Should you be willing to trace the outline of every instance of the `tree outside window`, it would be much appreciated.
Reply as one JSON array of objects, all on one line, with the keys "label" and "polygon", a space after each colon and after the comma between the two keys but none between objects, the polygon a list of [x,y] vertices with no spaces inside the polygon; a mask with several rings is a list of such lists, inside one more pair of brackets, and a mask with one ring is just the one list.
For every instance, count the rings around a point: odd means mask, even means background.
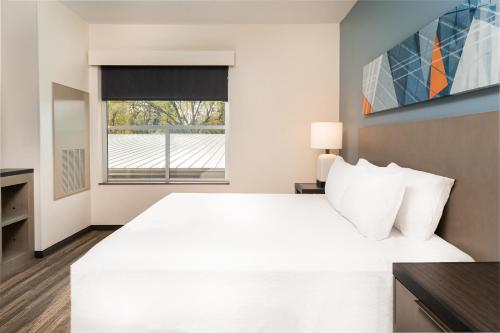
[{"label": "tree outside window", "polygon": [[108,126],[114,126],[167,125],[224,125],[225,115],[225,103],[221,101],[146,101],[108,101],[107,109],[108,111]]}]

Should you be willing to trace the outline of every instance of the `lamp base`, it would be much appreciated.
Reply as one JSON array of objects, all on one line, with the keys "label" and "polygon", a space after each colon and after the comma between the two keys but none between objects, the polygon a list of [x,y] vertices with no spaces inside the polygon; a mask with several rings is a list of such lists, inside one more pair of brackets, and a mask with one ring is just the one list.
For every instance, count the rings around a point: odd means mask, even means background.
[{"label": "lamp base", "polygon": [[336,155],[332,154],[321,154],[318,156],[317,165],[317,178],[316,176],[318,187],[322,182],[323,184],[322,188],[323,186],[324,188],[324,183],[325,183],[328,176],[329,171],[336,157]]}]

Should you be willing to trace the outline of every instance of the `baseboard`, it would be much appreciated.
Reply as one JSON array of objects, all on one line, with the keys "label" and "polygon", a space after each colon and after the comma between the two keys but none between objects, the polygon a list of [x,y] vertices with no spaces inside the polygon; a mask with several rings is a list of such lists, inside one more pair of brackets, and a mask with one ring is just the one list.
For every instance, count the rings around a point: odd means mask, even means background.
[{"label": "baseboard", "polygon": [[117,230],[123,226],[124,225],[92,225],[90,226],[92,230],[106,230],[113,231]]},{"label": "baseboard", "polygon": [[70,243],[87,233],[93,230],[108,230],[113,231],[119,229],[123,225],[91,225],[87,227],[64,239],[43,250],[39,251],[34,251],[35,258],[42,258],[52,253]]},{"label": "baseboard", "polygon": [[91,226],[89,226],[85,228],[66,238],[41,251],[35,251],[35,257],[38,258],[42,258],[47,255],[52,253],[58,249],[70,243],[85,234],[91,231]]}]

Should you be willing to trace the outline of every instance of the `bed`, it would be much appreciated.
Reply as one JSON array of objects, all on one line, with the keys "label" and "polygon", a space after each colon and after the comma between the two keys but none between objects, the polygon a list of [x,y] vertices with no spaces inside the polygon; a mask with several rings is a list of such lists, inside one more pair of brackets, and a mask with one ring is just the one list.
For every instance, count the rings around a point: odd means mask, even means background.
[{"label": "bed", "polygon": [[[409,128],[405,125],[368,128],[360,133],[360,155],[382,165],[390,161],[452,177],[457,180],[437,234],[427,241],[412,241],[393,229],[387,239],[376,241],[365,238],[346,220],[335,211],[323,195],[255,194],[170,194],[97,245],[71,267],[72,332],[104,332],[233,333],[388,332],[392,331],[393,315],[393,281],[391,267],[393,262],[435,262],[448,261],[496,260],[498,244],[498,155],[491,152],[498,152],[498,112],[488,115],[460,117],[433,121]],[[474,161],[460,158],[458,154],[476,154],[478,144],[483,146],[479,167],[471,168]],[[467,134],[481,129],[483,136],[467,139],[464,145],[456,137],[457,126]],[[431,149],[422,146],[421,138],[434,137],[438,132],[442,139]],[[396,144],[389,144],[394,141],[406,145],[407,151],[401,152]],[[454,142],[456,146],[445,146],[446,140]],[[413,134],[416,140],[408,142],[407,136]],[[416,151],[420,154],[418,161],[414,162]],[[466,226],[462,215],[470,219]],[[462,150],[454,153],[458,143]]]},{"label": "bed", "polygon": [[74,332],[351,332],[388,332],[392,330],[392,263],[398,261],[472,261],[471,257],[437,236],[428,241],[409,241],[394,228],[390,237],[382,241],[373,241],[363,237],[354,227],[334,210],[323,195],[251,194],[171,194],[158,202],[135,219],[97,245],[72,267],[72,327]]}]

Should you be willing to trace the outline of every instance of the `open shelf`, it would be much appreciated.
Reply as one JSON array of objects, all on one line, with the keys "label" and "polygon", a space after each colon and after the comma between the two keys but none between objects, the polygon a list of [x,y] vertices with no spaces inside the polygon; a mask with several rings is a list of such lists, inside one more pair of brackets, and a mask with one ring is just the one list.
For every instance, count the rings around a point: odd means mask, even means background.
[{"label": "open shelf", "polygon": [[15,249],[11,249],[7,250],[2,253],[3,257],[2,260],[3,260],[5,264],[7,264],[11,261],[15,260],[16,258],[21,257],[25,255],[25,251],[23,251]]},{"label": "open shelf", "polygon": [[21,183],[23,184],[18,184],[7,186],[1,188],[1,202],[2,206],[1,210],[2,226],[7,225],[6,221],[9,221],[9,224],[14,223],[19,221],[18,218],[22,216],[28,216],[28,204],[27,197],[28,193],[28,188],[26,183]]},{"label": "open shelf", "polygon": [[26,241],[27,240],[26,227],[25,219],[24,221],[19,221],[19,223],[12,223],[8,225],[2,226],[1,230],[2,234],[2,254],[8,253],[12,251],[16,251],[20,250],[23,251],[28,249]]},{"label": "open shelf", "polygon": [[13,216],[6,219],[2,219],[1,226],[2,228],[18,222],[21,222],[29,218],[27,214],[23,214],[18,216]]},{"label": "open shelf", "polygon": [[32,262],[34,248],[33,203],[33,177],[32,173],[21,173],[1,177],[0,189],[1,193],[1,206],[0,235],[1,239],[0,272],[0,279],[6,278],[20,271],[24,267]]}]

